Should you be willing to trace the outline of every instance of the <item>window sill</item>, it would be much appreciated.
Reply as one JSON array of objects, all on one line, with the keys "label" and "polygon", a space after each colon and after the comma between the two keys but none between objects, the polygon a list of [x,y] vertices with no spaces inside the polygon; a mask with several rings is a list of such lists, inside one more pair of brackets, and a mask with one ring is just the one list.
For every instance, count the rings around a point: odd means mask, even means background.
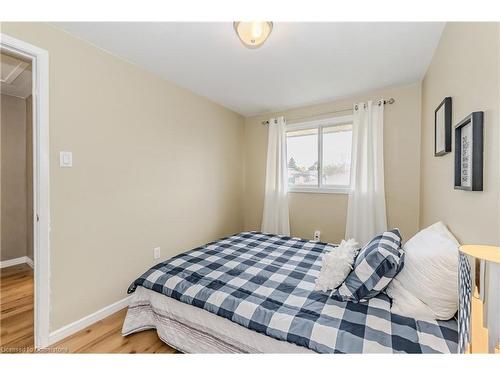
[{"label": "window sill", "polygon": [[348,195],[349,193],[349,188],[340,188],[342,187],[336,188],[317,188],[297,187],[289,187],[288,193],[309,193],[330,194],[343,194]]}]

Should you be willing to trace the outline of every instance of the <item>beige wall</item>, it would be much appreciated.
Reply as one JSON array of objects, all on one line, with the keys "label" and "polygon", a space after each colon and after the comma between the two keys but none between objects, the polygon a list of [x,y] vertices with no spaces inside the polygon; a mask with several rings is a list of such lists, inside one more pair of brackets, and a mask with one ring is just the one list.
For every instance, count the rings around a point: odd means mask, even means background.
[{"label": "beige wall", "polygon": [[[50,62],[50,142],[51,280],[51,331],[61,327],[125,297],[127,288],[134,279],[158,261],[153,259],[153,248],[160,245],[163,259],[219,237],[242,230],[243,152],[244,121],[241,116],[207,100],[161,79],[48,25],[29,23],[2,23],[2,32],[48,50]],[[61,150],[73,152],[73,168],[59,168],[59,154]]]},{"label": "beige wall", "polygon": [[[405,240],[418,231],[419,203],[420,133],[420,83],[410,85],[383,90],[344,100],[248,118],[245,122],[245,193],[244,197],[245,209],[245,229],[250,230],[259,230],[261,222],[265,181],[265,169],[267,149],[267,129],[260,121],[279,115],[284,115],[289,118],[307,116],[350,107],[355,102],[373,99],[395,97],[395,104],[386,106],[384,132],[385,130],[384,149],[386,197],[389,227],[400,227]],[[315,229],[322,231],[322,241],[337,242],[344,238],[347,207],[347,194],[291,193],[289,200],[291,229],[292,235],[311,239]]]},{"label": "beige wall", "polygon": [[[500,186],[499,131],[499,27],[497,23],[448,23],[445,29],[432,61],[423,81],[422,90],[422,139],[421,162],[421,213],[420,226],[424,227],[439,220],[443,220],[462,243],[500,244],[499,203]],[[442,157],[433,157],[434,129],[434,110],[446,96],[452,96],[452,127],[473,111],[484,111],[484,192],[471,192],[454,190],[454,133],[452,141],[452,152]]]},{"label": "beige wall", "polygon": [[27,256],[27,203],[26,199],[27,189],[26,160],[26,103],[25,99],[5,95],[1,95],[1,156],[1,215],[1,261]]}]

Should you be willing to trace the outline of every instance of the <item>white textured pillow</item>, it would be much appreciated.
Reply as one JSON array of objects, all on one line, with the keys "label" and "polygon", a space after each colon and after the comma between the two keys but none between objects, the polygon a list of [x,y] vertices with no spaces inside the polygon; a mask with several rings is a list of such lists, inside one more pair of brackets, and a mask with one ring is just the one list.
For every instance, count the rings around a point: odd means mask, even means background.
[{"label": "white textured pillow", "polygon": [[[434,319],[447,320],[453,317],[458,307],[458,251],[459,243],[442,222],[438,222],[422,230],[414,236],[404,245],[405,255],[405,266],[396,277],[394,283],[387,289],[387,293],[393,300],[393,305],[400,315],[410,316],[416,318],[426,319],[430,310],[433,314]],[[414,301],[414,297],[424,303],[428,309],[422,307],[415,309],[416,303],[408,303],[408,301]],[[406,302],[401,300],[401,296],[410,294]]]},{"label": "white textured pillow", "polygon": [[354,239],[349,239],[348,241],[342,240],[341,244],[337,247],[329,247],[330,251],[324,253],[322,260],[322,268],[316,282],[315,290],[320,290],[325,292],[336,288],[341,284],[342,284],[351,271],[358,250],[357,243]]}]

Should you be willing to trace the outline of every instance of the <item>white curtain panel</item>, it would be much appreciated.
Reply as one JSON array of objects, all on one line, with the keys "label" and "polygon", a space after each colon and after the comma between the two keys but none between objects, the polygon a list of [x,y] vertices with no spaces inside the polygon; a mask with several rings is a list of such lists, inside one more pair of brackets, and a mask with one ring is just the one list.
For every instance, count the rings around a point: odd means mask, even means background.
[{"label": "white curtain panel", "polygon": [[353,114],[353,126],[351,168],[351,187],[349,192],[346,228],[346,238],[354,238],[360,245],[364,245],[374,237],[387,229],[384,177],[383,142],[383,129],[384,107],[383,101],[375,102],[370,101],[367,103],[355,104]]},{"label": "white curtain panel", "polygon": [[283,235],[290,235],[288,198],[288,189],[286,155],[286,146],[285,121],[284,117],[269,119],[268,132],[268,143],[265,192],[263,216],[261,230],[262,232]]}]

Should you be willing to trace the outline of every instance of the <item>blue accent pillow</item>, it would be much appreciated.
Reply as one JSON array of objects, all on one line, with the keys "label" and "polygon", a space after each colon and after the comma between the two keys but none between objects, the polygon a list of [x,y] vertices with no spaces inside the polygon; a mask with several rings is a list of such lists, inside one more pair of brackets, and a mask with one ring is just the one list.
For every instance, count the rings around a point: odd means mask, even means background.
[{"label": "blue accent pillow", "polygon": [[404,264],[404,251],[401,246],[401,236],[398,228],[385,232],[374,238],[361,250],[356,259],[353,269],[340,287],[332,292],[331,297],[340,301],[348,301],[357,302],[369,299],[375,296],[385,289],[390,282],[401,270]]}]

